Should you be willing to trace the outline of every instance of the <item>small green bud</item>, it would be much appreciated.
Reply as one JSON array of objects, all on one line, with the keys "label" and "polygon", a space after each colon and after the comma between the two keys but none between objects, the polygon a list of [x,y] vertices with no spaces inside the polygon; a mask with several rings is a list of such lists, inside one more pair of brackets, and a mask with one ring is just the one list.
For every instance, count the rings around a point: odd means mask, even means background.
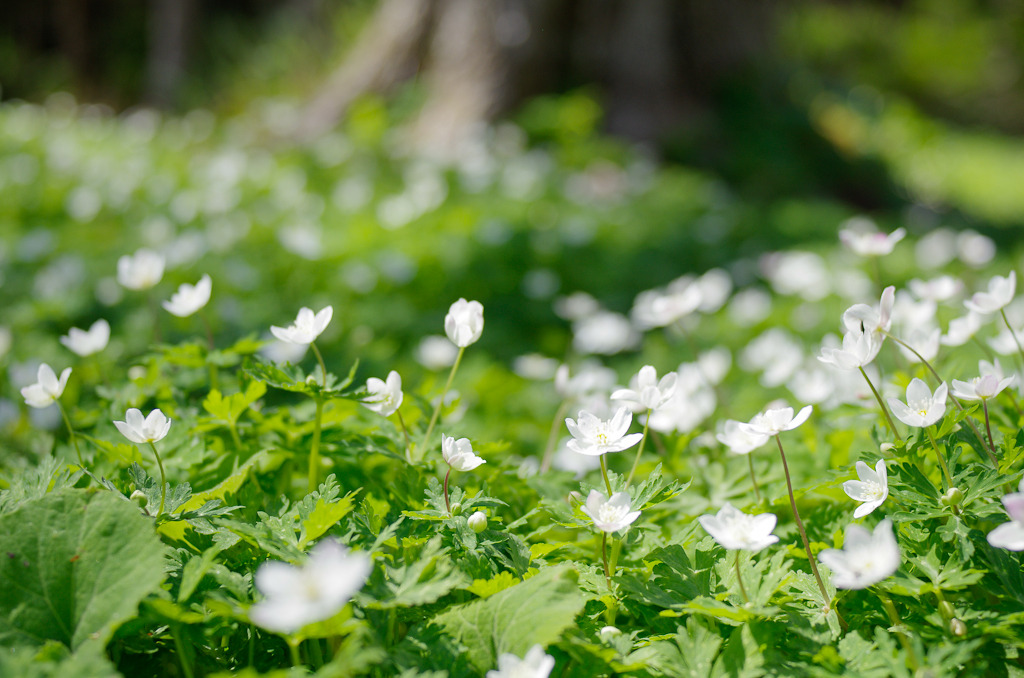
[{"label": "small green bud", "polygon": [[480,533],[486,529],[488,524],[487,517],[482,511],[477,511],[468,518],[469,525],[474,532]]},{"label": "small green bud", "polygon": [[955,636],[960,637],[966,635],[967,631],[967,626],[962,620],[955,618],[950,621],[950,630]]},{"label": "small green bud", "polygon": [[883,453],[887,453],[892,451],[895,447],[894,443],[887,442],[880,445],[880,451]]},{"label": "small green bud", "polygon": [[137,504],[141,508],[145,508],[148,503],[148,499],[146,495],[140,490],[136,489],[130,496],[130,500]]},{"label": "small green bud", "polygon": [[461,503],[457,502],[451,504],[450,508],[452,516],[461,514],[462,508]]},{"label": "small green bud", "polygon": [[962,501],[964,497],[963,493],[956,487],[951,487],[948,491],[941,496],[940,500],[944,505],[952,507],[958,507]]}]

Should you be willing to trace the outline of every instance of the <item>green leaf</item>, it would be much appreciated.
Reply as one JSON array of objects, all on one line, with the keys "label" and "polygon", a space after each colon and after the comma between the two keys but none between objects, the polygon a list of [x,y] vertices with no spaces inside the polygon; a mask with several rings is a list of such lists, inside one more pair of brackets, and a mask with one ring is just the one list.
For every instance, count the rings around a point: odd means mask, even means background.
[{"label": "green leaf", "polygon": [[241,414],[265,394],[267,388],[266,383],[258,380],[251,380],[244,392],[236,393],[225,397],[216,389],[211,390],[203,403],[203,408],[213,417],[223,424],[232,425],[237,421]]},{"label": "green leaf", "polygon": [[[353,506],[355,496],[359,490],[355,490],[334,501],[327,500],[322,496],[317,498],[314,507],[301,522],[301,535],[299,539],[299,547],[304,549],[307,544],[318,538],[350,512]],[[324,486],[320,485],[322,491]]]},{"label": "green leaf", "polygon": [[0,654],[0,675],[21,678],[121,678],[120,674],[105,656],[102,646],[94,643],[85,646],[72,654],[66,647],[52,640],[40,648],[27,646],[19,646]]},{"label": "green leaf", "polygon": [[90,639],[104,645],[118,626],[135,615],[139,602],[163,582],[165,549],[154,532],[153,522],[143,517],[135,506],[109,493],[68,490],[35,500],[0,519],[0,644],[37,643],[56,639],[74,650]]},{"label": "green leaf", "polygon": [[542,571],[528,580],[485,599],[452,608],[435,618],[435,622],[456,638],[467,648],[468,658],[481,672],[494,668],[499,654],[511,653],[521,657],[535,644],[546,646],[558,641],[565,629],[570,626],[583,608],[584,600],[576,583],[577,575],[568,565],[560,565]]},{"label": "green leaf", "polygon": [[384,609],[399,607],[412,607],[435,602],[454,589],[464,587],[470,583],[470,577],[456,568],[446,549],[441,546],[441,536],[435,536],[428,541],[420,553],[416,555],[405,553],[405,565],[400,567],[390,566],[385,567],[383,586],[374,586],[378,590],[377,601],[367,606]]},{"label": "green leaf", "polygon": [[347,389],[354,379],[359,362],[354,362],[345,378],[340,380],[330,372],[326,375],[326,385],[321,385],[320,379],[312,374],[306,375],[299,367],[289,364],[281,366],[261,359],[257,356],[250,356],[244,361],[243,371],[254,379],[279,389],[307,394],[312,397],[320,397],[326,399],[354,397],[361,388]]}]

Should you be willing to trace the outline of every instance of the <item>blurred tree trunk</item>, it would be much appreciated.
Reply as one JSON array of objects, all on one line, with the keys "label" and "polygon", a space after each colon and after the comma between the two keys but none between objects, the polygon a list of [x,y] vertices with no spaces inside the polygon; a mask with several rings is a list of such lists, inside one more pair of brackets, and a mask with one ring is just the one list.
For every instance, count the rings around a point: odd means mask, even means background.
[{"label": "blurred tree trunk", "polygon": [[149,0],[148,43],[144,100],[148,104],[163,108],[170,108],[177,102],[179,89],[186,72],[189,41],[194,31],[196,16],[196,0]]}]

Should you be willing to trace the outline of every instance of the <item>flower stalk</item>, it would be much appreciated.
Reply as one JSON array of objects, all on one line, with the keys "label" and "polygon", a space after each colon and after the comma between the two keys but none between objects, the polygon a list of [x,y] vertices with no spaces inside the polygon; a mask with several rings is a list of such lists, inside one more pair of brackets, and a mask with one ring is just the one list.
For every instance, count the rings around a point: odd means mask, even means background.
[{"label": "flower stalk", "polygon": [[166,493],[166,478],[163,464],[154,442],[149,441],[148,444],[152,451],[156,460],[160,474],[161,492],[161,498],[157,514],[158,516],[162,514],[164,510]]},{"label": "flower stalk", "polygon": [[890,414],[888,408],[885,404],[881,396],[867,374],[863,367],[858,368],[868,385],[879,405],[888,427],[896,439],[897,444],[903,441]]},{"label": "flower stalk", "polygon": [[58,399],[54,401],[56,403],[69,433],[69,435],[76,453],[80,467],[84,469],[85,467],[75,431],[65,410]]},{"label": "flower stalk", "polygon": [[738,583],[742,598],[745,604],[749,604],[750,600],[743,581],[740,564],[740,550],[736,550],[734,561],[735,571]]},{"label": "flower stalk", "polygon": [[464,353],[466,347],[460,347],[457,355],[440,396],[440,398],[434,410],[424,435],[415,456],[416,460],[420,460],[425,452],[432,432],[437,422],[447,394],[450,388]]},{"label": "flower stalk", "polygon": [[951,475],[945,460],[938,447],[937,442],[931,429],[932,429],[931,425],[923,428],[924,429],[932,445],[934,451],[938,459],[945,478],[947,483],[946,489],[953,487],[953,482],[951,478]]},{"label": "flower stalk", "polygon": [[810,566],[826,606],[831,606],[831,599],[827,592],[820,575],[815,558],[811,550],[806,531],[798,511],[792,486],[790,473],[780,437],[775,435],[776,440],[783,466],[786,479],[789,498],[795,521],[808,557]]},{"label": "flower stalk", "polygon": [[625,486],[628,487],[631,483],[639,464],[641,456],[643,452],[648,434],[650,418],[653,410],[649,409],[646,416],[642,435],[634,461],[629,474],[626,480]]}]

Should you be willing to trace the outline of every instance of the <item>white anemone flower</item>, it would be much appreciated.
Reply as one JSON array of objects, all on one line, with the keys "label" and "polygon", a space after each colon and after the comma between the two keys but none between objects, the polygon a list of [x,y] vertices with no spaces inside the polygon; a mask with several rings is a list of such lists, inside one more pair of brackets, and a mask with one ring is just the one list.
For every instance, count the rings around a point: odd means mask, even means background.
[{"label": "white anemone flower", "polygon": [[787,407],[767,410],[754,416],[749,422],[740,424],[741,430],[751,435],[760,435],[775,436],[784,431],[792,430],[803,424],[809,417],[813,409],[812,405],[807,405],[794,416],[794,411],[792,407]]},{"label": "white anemone flower", "polygon": [[964,302],[965,307],[970,311],[984,315],[994,313],[1001,310],[1011,302],[1014,296],[1016,279],[1015,271],[1011,271],[1007,277],[995,276],[989,280],[987,291],[975,293],[972,297]]},{"label": "white anemone flower", "polygon": [[841,229],[839,233],[840,242],[850,250],[861,257],[877,257],[890,254],[894,249],[896,244],[906,236],[905,228],[899,228],[888,234],[875,230],[873,222],[865,218],[861,217],[849,220],[850,227]]},{"label": "white anemone flower", "polygon": [[286,328],[271,326],[270,331],[278,340],[294,344],[310,344],[324,331],[331,320],[333,315],[333,307],[329,305],[314,314],[311,308],[305,307],[301,308],[294,323]]},{"label": "white anemone flower", "polygon": [[634,407],[634,411],[656,410],[664,406],[672,397],[676,389],[678,377],[678,372],[671,372],[663,376],[659,382],[654,366],[644,365],[630,382],[631,388],[615,390],[611,395],[612,400],[622,401]]},{"label": "white anemone flower", "polygon": [[[937,356],[940,348],[941,332],[938,328],[930,328],[925,326],[914,329],[904,339],[904,343],[911,347],[926,361],[933,361]],[[900,351],[909,362],[916,363],[922,362],[915,353],[902,345],[899,346]]]},{"label": "white anemone flower", "polygon": [[933,393],[921,379],[915,377],[906,388],[906,404],[896,398],[889,398],[888,403],[894,415],[901,421],[909,426],[921,428],[933,425],[942,418],[945,412],[948,388],[944,381]]},{"label": "white anemone flower", "polygon": [[960,346],[967,343],[977,332],[982,327],[982,316],[970,310],[966,315],[950,320],[946,334],[942,335],[940,341],[943,345],[950,346]]},{"label": "white anemone flower", "polygon": [[777,522],[776,515],[769,513],[755,515],[745,514],[726,502],[716,515],[705,514],[698,517],[699,524],[726,550],[743,550],[757,552],[778,541],[778,537],[772,534]]},{"label": "white anemone flower", "polygon": [[455,439],[442,434],[442,455],[444,460],[452,469],[463,472],[472,470],[487,462],[475,454],[468,438]]},{"label": "white anemone flower", "polygon": [[67,335],[60,337],[60,342],[71,351],[83,358],[103,350],[108,345],[110,336],[110,325],[105,319],[99,319],[92,324],[88,330],[84,330],[74,327],[69,330]]},{"label": "white anemone flower", "polygon": [[444,321],[445,332],[449,340],[459,348],[464,348],[476,342],[481,336],[484,324],[483,307],[479,301],[468,301],[464,298],[460,298],[451,305]]},{"label": "white anemone flower", "polygon": [[352,553],[334,540],[327,539],[318,543],[312,550],[306,563],[300,566],[274,561],[263,563],[254,575],[255,586],[265,598],[249,608],[249,618],[256,624],[273,632],[291,634],[310,624],[328,619],[335,615],[365,583],[373,568],[371,558],[363,553]]},{"label": "white anemone flower", "polygon": [[365,407],[382,415],[388,417],[398,410],[403,400],[402,383],[399,373],[391,369],[385,381],[371,376],[367,381],[366,388],[369,394],[362,402]]},{"label": "white anemone flower", "polygon": [[612,494],[610,498],[597,490],[591,490],[584,505],[581,510],[593,520],[595,527],[604,532],[609,533],[616,532],[629,526],[638,518],[641,512],[631,510],[631,499],[627,492],[619,492]]},{"label": "white anemone flower", "polygon": [[839,589],[862,589],[884,580],[897,570],[902,560],[890,519],[883,519],[872,532],[861,526],[853,524],[847,527],[843,549],[825,549],[819,555],[819,560],[832,570],[832,583]]},{"label": "white anemone flower", "polygon": [[995,397],[1016,380],[1014,375],[1001,379],[995,374],[989,373],[972,379],[968,382],[952,379],[952,395],[962,400],[973,401],[983,401]]},{"label": "white anemone flower", "polygon": [[125,288],[136,290],[142,290],[150,288],[159,283],[163,275],[165,264],[164,256],[149,249],[141,248],[132,255],[122,255],[117,262],[117,280]]},{"label": "white anemone flower", "polygon": [[892,321],[892,312],[895,302],[895,286],[888,286],[881,294],[879,305],[875,307],[864,304],[856,304],[848,308],[842,316],[842,321],[847,330],[856,331],[858,330],[883,335],[891,329]]},{"label": "white anemone flower", "polygon": [[555,665],[555,659],[544,652],[543,647],[538,644],[531,647],[523,658],[511,653],[503,653],[498,658],[498,668],[487,671],[486,678],[548,678]]},{"label": "white anemone flower", "polygon": [[144,419],[140,410],[136,408],[130,408],[126,413],[124,421],[113,421],[115,427],[130,441],[137,444],[153,443],[162,440],[169,431],[171,420],[163,414],[160,409],[154,409]]},{"label": "white anemone flower", "polygon": [[48,364],[42,362],[38,369],[36,382],[19,390],[26,403],[33,408],[45,408],[52,404],[62,396],[72,370],[70,367],[63,370],[59,378]]},{"label": "white anemone flower", "polygon": [[888,488],[886,464],[884,459],[879,459],[873,471],[864,461],[857,461],[856,468],[859,480],[851,480],[844,482],[843,487],[844,491],[850,498],[863,503],[857,507],[854,513],[854,518],[860,518],[869,514],[881,505],[888,496]]},{"label": "white anemone flower", "polygon": [[641,441],[642,433],[626,434],[632,422],[632,414],[624,407],[619,407],[610,420],[603,420],[585,410],[580,411],[577,420],[566,418],[565,423],[573,439],[568,442],[568,447],[578,453],[591,456],[599,456],[606,453],[621,451],[629,448]]},{"label": "white anemone flower", "polygon": [[992,546],[1013,551],[1024,551],[1024,480],[1022,480],[1016,493],[1012,493],[1002,496],[1002,502],[1011,519],[1009,522],[1000,525],[987,534],[987,539]]},{"label": "white anemone flower", "polygon": [[212,282],[210,276],[205,273],[195,285],[185,284],[180,285],[177,291],[172,296],[170,300],[162,302],[162,306],[173,315],[183,318],[191,316],[207,305],[210,299],[212,290]]},{"label": "white anemone flower", "polygon": [[857,329],[846,332],[842,341],[842,348],[823,347],[817,359],[823,363],[828,364],[844,370],[850,370],[865,366],[871,363],[878,354],[882,346],[881,336],[876,333]]},{"label": "white anemone flower", "polygon": [[762,446],[770,439],[770,435],[747,432],[742,426],[743,422],[729,419],[725,422],[723,431],[715,435],[716,439],[728,448],[734,454],[745,455]]}]

